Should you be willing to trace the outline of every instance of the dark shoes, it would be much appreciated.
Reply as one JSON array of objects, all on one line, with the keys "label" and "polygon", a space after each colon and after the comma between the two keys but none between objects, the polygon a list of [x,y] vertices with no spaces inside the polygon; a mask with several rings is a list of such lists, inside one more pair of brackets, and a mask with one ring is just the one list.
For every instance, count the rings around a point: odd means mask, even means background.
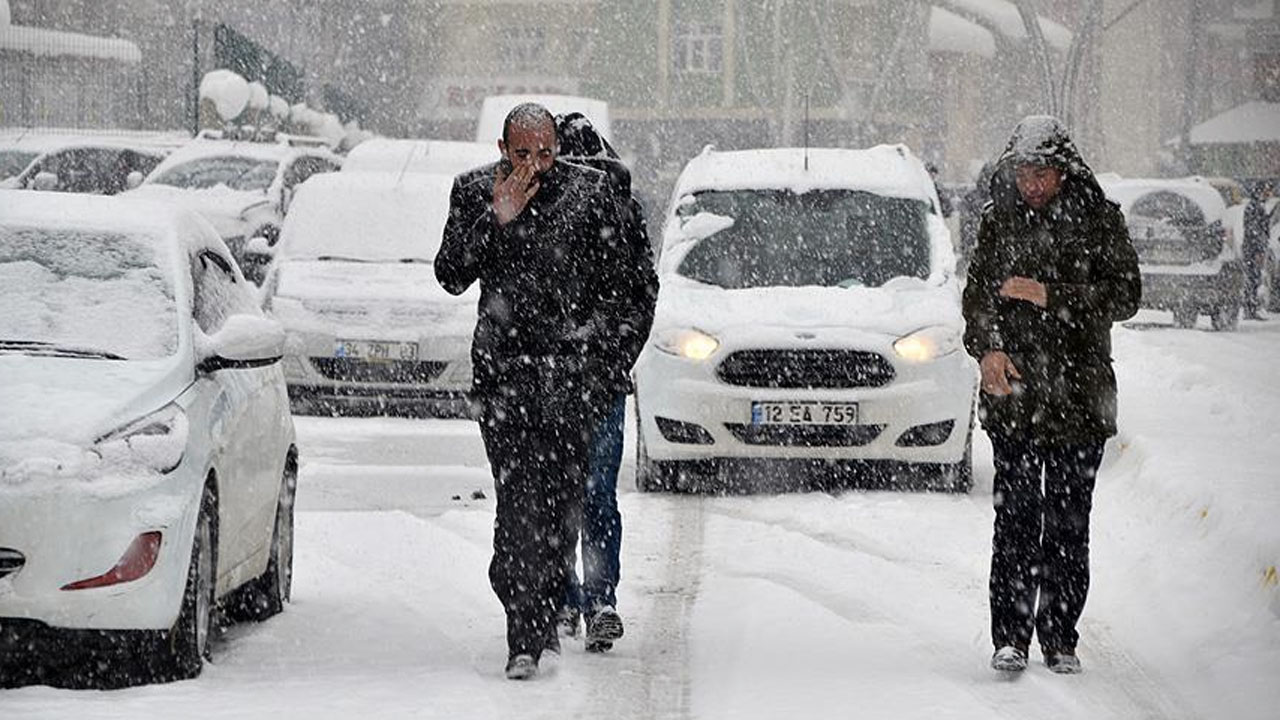
[{"label": "dark shoes", "polygon": [[587,615],[586,624],[585,648],[587,652],[603,652],[612,648],[613,642],[623,637],[624,629],[621,618],[614,608],[608,606],[604,606]]},{"label": "dark shoes", "polygon": [[1062,650],[1042,649],[1044,661],[1049,670],[1057,674],[1068,675],[1080,674],[1082,670],[1081,663],[1073,650]]},{"label": "dark shoes", "polygon": [[996,650],[991,661],[991,667],[996,671],[1011,673],[1021,672],[1027,669],[1028,661],[1028,654],[1026,649],[1009,645],[1005,645]]},{"label": "dark shoes", "polygon": [[579,631],[581,614],[578,610],[568,607],[563,607],[557,615],[555,624],[559,634],[568,637],[578,637]]},{"label": "dark shoes", "polygon": [[505,674],[508,680],[526,680],[531,679],[536,676],[538,668],[538,664],[531,654],[519,654],[510,658],[505,669]]}]

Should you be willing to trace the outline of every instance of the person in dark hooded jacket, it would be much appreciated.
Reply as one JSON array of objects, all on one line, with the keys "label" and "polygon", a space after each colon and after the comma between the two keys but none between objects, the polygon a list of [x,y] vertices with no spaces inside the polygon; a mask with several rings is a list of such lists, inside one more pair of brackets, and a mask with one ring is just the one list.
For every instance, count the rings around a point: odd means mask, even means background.
[{"label": "person in dark hooded jacket", "polygon": [[1137,257],[1119,207],[1108,200],[1059,121],[1042,115],[1023,119],[997,163],[991,182],[991,201],[984,210],[963,299],[966,349],[979,360],[982,374],[979,416],[993,443],[995,520],[990,585],[993,667],[1006,671],[1025,670],[1029,643],[1036,633],[1047,666],[1058,673],[1080,672],[1076,628],[1089,587],[1088,547],[1092,494],[1106,439],[1116,433],[1116,384],[1112,367],[1110,333],[1112,325],[1136,314],[1142,289]]},{"label": "person in dark hooded jacket", "polygon": [[615,194],[603,172],[559,160],[554,117],[540,105],[524,103],[508,114],[499,146],[504,159],[456,177],[442,244],[434,264],[437,279],[448,292],[460,294],[477,281],[480,285],[479,315],[472,344],[473,393],[481,409],[481,433],[494,477],[497,502],[490,581],[507,614],[508,679],[526,679],[535,676],[542,653],[560,650],[554,621],[566,586],[564,552],[577,544],[590,438],[600,421],[607,389],[630,370],[626,353],[634,329],[617,325],[634,300],[628,290],[648,265],[627,245]]},{"label": "person in dark hooded jacket", "polygon": [[632,390],[629,371],[639,354],[652,326],[658,286],[643,209],[632,193],[631,174],[609,143],[580,112],[557,117],[557,133],[563,160],[605,172],[617,197],[624,240],[635,257],[643,259],[624,291],[631,301],[614,307],[622,312],[612,320],[620,330],[616,338],[618,360],[611,368],[628,372],[600,378],[603,421],[593,430],[581,528],[583,576],[580,582],[576,570],[576,548],[569,547],[565,557],[567,585],[559,622],[566,634],[576,636],[580,617],[585,621],[585,647],[588,652],[601,652],[612,648],[613,642],[623,636],[623,623],[616,609],[616,590],[620,577],[621,517],[617,505],[617,478],[622,455],[626,397]]}]

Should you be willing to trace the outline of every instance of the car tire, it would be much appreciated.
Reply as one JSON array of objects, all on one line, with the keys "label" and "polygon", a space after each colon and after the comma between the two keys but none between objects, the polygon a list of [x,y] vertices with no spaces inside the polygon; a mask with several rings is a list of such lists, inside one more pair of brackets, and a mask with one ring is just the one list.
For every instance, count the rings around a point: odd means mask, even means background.
[{"label": "car tire", "polygon": [[217,556],[217,500],[211,484],[205,484],[192,544],[191,556],[179,615],[174,625],[161,637],[158,655],[160,661],[155,673],[158,681],[169,681],[194,678],[200,674],[204,661],[210,659],[211,638],[215,629],[214,615]]},{"label": "car tire", "polygon": [[1215,308],[1211,315],[1211,320],[1212,326],[1215,331],[1234,331],[1238,329],[1240,318],[1240,304],[1238,303],[1231,303]]},{"label": "car tire", "polygon": [[1173,315],[1175,325],[1181,328],[1191,328],[1195,327],[1199,312],[1193,307],[1185,306],[1173,307]]},{"label": "car tire", "polygon": [[267,569],[262,575],[246,584],[226,605],[225,610],[229,618],[238,621],[259,622],[279,614],[290,599],[293,573],[294,525],[294,508],[296,495],[297,473],[296,458],[291,452],[286,461],[279,493]]}]

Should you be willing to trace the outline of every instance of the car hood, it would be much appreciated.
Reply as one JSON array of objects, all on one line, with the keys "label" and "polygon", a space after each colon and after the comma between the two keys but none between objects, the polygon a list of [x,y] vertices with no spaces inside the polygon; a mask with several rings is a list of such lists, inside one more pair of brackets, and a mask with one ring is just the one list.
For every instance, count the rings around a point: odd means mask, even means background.
[{"label": "car hood", "polygon": [[247,229],[244,214],[247,209],[267,202],[266,194],[259,191],[238,191],[222,186],[206,189],[181,188],[157,183],[143,185],[129,192],[129,196],[144,197],[177,205],[198,213],[211,223],[222,238],[228,238],[244,235]]},{"label": "car hood", "polygon": [[782,287],[729,290],[696,282],[674,275],[663,277],[654,328],[690,327],[714,334],[741,329],[778,328],[788,330],[812,328],[850,328],[897,337],[930,326],[963,327],[958,287],[953,281],[938,285],[912,278],[898,278],[878,288]]},{"label": "car hood", "polygon": [[0,373],[6,380],[0,388],[0,406],[6,409],[0,416],[0,467],[14,459],[13,452],[24,445],[61,444],[82,448],[91,445],[97,438],[174,400],[191,383],[191,370],[184,371],[176,358],[157,361],[120,361],[0,355]]}]

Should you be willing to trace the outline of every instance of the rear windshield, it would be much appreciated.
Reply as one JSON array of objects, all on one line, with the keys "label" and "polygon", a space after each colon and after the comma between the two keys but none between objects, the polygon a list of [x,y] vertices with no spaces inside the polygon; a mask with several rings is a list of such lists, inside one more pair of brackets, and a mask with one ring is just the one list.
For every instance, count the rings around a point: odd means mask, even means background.
[{"label": "rear windshield", "polygon": [[1128,222],[1131,239],[1141,262],[1149,264],[1189,264],[1211,260],[1220,254],[1223,243],[1223,229],[1220,222],[1208,223],[1203,209],[1191,199],[1181,194],[1160,189],[1144,195],[1134,201],[1129,211]]},{"label": "rear windshield", "polygon": [[278,165],[278,161],[232,156],[219,156],[194,159],[171,167],[155,178],[153,182],[182,188],[205,189],[223,185],[233,190],[244,191],[266,191],[274,180]]},{"label": "rear windshield", "polygon": [[676,272],[697,281],[730,289],[783,286],[878,287],[897,277],[927,278],[929,271],[928,205],[923,201],[882,196],[873,193],[847,190],[818,190],[798,194],[788,190],[702,191],[681,206],[681,217],[711,214],[728,226],[698,241],[684,258]]}]

